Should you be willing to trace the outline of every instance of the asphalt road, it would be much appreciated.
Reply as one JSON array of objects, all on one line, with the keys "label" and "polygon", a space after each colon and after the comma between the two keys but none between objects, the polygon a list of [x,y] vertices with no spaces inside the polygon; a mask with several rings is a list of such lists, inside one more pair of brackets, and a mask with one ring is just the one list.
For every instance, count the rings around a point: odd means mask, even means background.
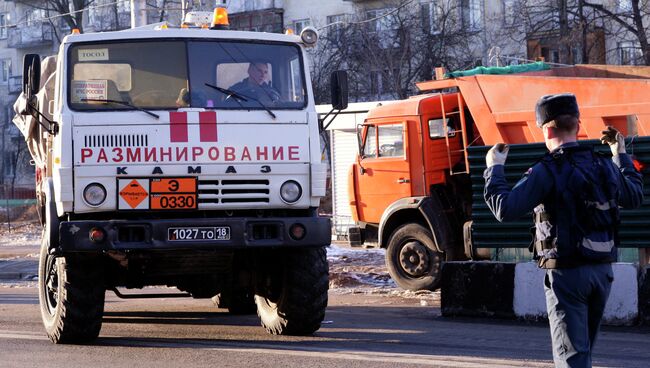
[{"label": "asphalt road", "polygon": [[[429,366],[452,367],[552,367],[547,326],[543,323],[529,323],[501,320],[469,319],[448,319],[441,317],[436,306],[422,306],[420,300],[386,295],[379,295],[330,293],[330,304],[323,327],[312,337],[281,337],[268,335],[260,326],[256,316],[230,316],[225,311],[216,309],[209,300],[173,299],[122,300],[107,292],[106,311],[100,338],[90,345],[80,346],[53,345],[45,337],[40,319],[36,289],[32,287],[13,287],[1,286],[0,291],[0,367],[201,367],[392,367]],[[611,367],[646,367],[650,361],[650,329],[635,327],[606,328],[601,336],[595,358],[595,365]]]}]

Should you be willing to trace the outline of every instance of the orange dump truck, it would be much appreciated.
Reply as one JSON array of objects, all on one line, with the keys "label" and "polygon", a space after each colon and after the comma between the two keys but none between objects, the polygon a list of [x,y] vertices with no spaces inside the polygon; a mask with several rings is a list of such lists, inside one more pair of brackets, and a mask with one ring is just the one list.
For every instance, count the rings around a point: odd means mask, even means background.
[{"label": "orange dump truck", "polygon": [[[473,75],[417,83],[421,94],[405,100],[385,104],[370,110],[364,123],[358,127],[359,154],[349,173],[349,199],[356,226],[350,229],[349,237],[352,245],[373,244],[386,249],[386,263],[390,273],[399,286],[410,290],[433,289],[438,287],[442,262],[453,260],[478,259],[490,248],[526,248],[530,242],[529,228],[532,224],[530,216],[512,224],[498,224],[492,216],[482,199],[485,153],[490,146],[502,142],[510,144],[511,149],[506,168],[506,175],[513,185],[545,151],[541,129],[536,127],[534,105],[541,95],[565,92],[575,93],[580,107],[582,123],[579,138],[599,150],[609,150],[595,141],[605,126],[612,125],[629,138],[630,147],[639,168],[644,168],[643,162],[650,162],[650,116],[650,67],[580,65],[570,67],[506,75]],[[650,209],[644,206],[640,210],[623,212],[622,247],[650,247],[650,230],[646,224]]]}]

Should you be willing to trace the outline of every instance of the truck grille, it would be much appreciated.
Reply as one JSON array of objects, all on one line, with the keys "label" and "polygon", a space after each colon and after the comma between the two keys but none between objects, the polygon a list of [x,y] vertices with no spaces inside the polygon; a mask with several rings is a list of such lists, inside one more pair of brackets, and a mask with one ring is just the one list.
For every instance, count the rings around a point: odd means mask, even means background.
[{"label": "truck grille", "polygon": [[269,203],[269,180],[229,180],[199,180],[198,187],[198,201],[199,205],[208,206],[215,204],[262,203]]},{"label": "truck grille", "polygon": [[103,135],[84,135],[84,141],[85,147],[91,148],[92,147],[148,147],[148,135],[144,134],[105,134]]}]

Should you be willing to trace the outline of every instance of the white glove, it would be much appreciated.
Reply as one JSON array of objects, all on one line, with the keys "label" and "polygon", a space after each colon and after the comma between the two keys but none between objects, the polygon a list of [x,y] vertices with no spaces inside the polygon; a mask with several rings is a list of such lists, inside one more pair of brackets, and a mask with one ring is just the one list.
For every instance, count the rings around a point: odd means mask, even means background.
[{"label": "white glove", "polygon": [[624,137],[620,132],[611,126],[608,126],[607,129],[602,131],[603,136],[600,139],[603,144],[607,143],[610,147],[612,154],[615,156],[622,153],[626,153]]},{"label": "white glove", "polygon": [[509,146],[503,143],[498,143],[489,150],[486,155],[486,163],[488,168],[497,165],[504,165],[507,158],[508,153],[509,149]]}]

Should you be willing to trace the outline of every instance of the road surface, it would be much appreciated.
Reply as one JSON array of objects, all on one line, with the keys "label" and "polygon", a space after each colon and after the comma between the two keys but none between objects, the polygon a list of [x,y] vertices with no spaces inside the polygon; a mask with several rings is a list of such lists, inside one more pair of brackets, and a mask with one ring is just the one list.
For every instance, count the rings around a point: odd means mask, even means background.
[{"label": "road surface", "polygon": [[[412,367],[552,367],[548,328],[545,323],[528,323],[506,320],[466,319],[441,318],[436,298],[420,299],[382,293],[356,292],[352,289],[330,291],[330,303],[323,326],[313,337],[281,337],[268,335],[259,324],[257,316],[231,316],[213,306],[210,300],[198,300],[181,298],[121,300],[108,291],[104,321],[100,338],[91,344],[83,346],[52,345],[45,337],[40,319],[37,294],[33,282],[0,286],[0,367],[202,367]],[[637,327],[617,328],[608,327],[602,334],[596,350],[595,365],[611,367],[647,367],[650,360],[650,329]]]}]

